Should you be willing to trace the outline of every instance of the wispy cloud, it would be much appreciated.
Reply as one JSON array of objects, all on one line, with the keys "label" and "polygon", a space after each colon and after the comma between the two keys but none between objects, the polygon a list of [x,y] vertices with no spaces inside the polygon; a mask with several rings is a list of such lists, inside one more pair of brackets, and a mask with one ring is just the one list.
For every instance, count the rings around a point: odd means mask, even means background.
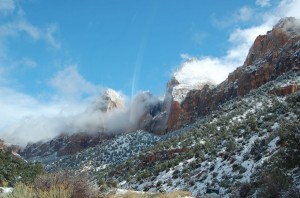
[{"label": "wispy cloud", "polygon": [[256,0],[256,5],[263,7],[266,7],[271,5],[270,0]]},{"label": "wispy cloud", "polygon": [[34,40],[43,40],[50,46],[58,50],[61,46],[60,42],[56,39],[54,35],[57,31],[58,30],[57,26],[52,24],[47,26],[45,30],[36,26],[27,21],[24,17],[20,19],[16,19],[10,22],[2,24],[0,24],[0,36],[2,40],[8,37],[15,37],[20,35],[24,33]]},{"label": "wispy cloud", "polygon": [[236,13],[234,17],[236,21],[240,21],[244,22],[247,21],[253,17],[253,12],[254,12],[252,8],[248,6],[243,6],[243,7],[239,9],[237,13]]},{"label": "wispy cloud", "polygon": [[60,42],[56,39],[54,35],[58,32],[58,26],[55,24],[49,24],[44,28],[39,27],[35,25],[28,21],[26,17],[26,13],[21,8],[16,6],[15,0],[0,0],[0,14],[5,12],[4,20],[0,24],[0,39],[3,41],[5,38],[18,36],[25,33],[27,35],[31,38],[35,40],[40,40],[46,42],[50,46],[58,50],[61,46]]},{"label": "wispy cloud", "polygon": [[94,85],[83,78],[78,71],[76,65],[71,65],[62,70],[55,74],[51,80],[49,82],[50,86],[51,86],[61,94],[59,95],[69,98],[76,98],[80,97],[85,94],[89,94],[94,95],[98,93],[101,88],[101,87]]},{"label": "wispy cloud", "polygon": [[12,0],[0,0],[0,13],[5,13],[13,11],[15,8],[15,2]]},{"label": "wispy cloud", "polygon": [[197,44],[201,45],[203,42],[208,36],[208,34],[204,32],[197,32],[193,34],[192,40]]},{"label": "wispy cloud", "polygon": [[55,35],[55,32],[56,34],[58,29],[57,25],[53,24],[52,25],[48,25],[48,27],[46,29],[45,34],[44,36],[47,42],[53,47],[57,49],[61,48],[61,43],[57,40],[59,39],[56,39],[54,35]]},{"label": "wispy cloud", "polygon": [[229,27],[233,25],[237,25],[248,21],[254,20],[255,16],[254,13],[254,9],[249,6],[243,6],[231,14],[227,16],[218,17],[214,15],[213,16],[212,21],[213,25],[219,28],[225,28]]}]

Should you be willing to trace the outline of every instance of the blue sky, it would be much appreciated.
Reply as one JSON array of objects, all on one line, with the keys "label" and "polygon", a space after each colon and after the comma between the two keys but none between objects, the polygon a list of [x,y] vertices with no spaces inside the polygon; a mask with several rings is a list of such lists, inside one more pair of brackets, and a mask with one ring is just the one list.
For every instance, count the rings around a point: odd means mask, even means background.
[{"label": "blue sky", "polygon": [[[3,110],[0,115],[0,134],[9,131],[15,131],[23,122],[35,118],[45,117],[53,119],[59,115],[73,115],[85,109],[88,102],[99,95],[102,90],[109,87],[118,91],[126,98],[130,98],[142,90],[150,90],[154,95],[164,96],[166,85],[174,71],[183,82],[190,82],[205,76],[218,83],[224,80],[229,73],[242,64],[253,41],[258,34],[263,34],[273,26],[281,17],[292,16],[299,17],[300,4],[298,0],[232,0],[228,1],[212,0],[165,1],[159,0],[90,0],[85,2],[77,0],[0,0],[0,105]],[[185,64],[186,60],[193,58],[198,60],[192,64]]]},{"label": "blue sky", "polygon": [[[228,2],[216,0],[201,1],[197,0],[172,2],[156,0],[152,1],[144,0],[138,0],[122,1],[118,0],[106,1],[92,0],[88,2],[66,0],[62,1],[54,0],[49,1],[33,0],[31,1],[16,1],[14,9],[2,14],[1,24],[22,21],[32,28],[31,32],[19,31],[17,35],[6,38],[7,61],[3,67],[10,67],[19,62],[8,75],[14,83],[18,84],[18,90],[37,96],[41,93],[51,91],[48,82],[55,73],[70,65],[76,65],[78,72],[88,81],[100,86],[109,87],[121,91],[130,96],[134,83],[134,93],[140,90],[149,90],[153,93],[159,95],[164,94],[166,83],[169,79],[171,74],[180,64],[182,60],[180,55],[185,53],[195,56],[223,56],[228,48],[228,38],[232,30],[240,25],[241,27],[257,23],[256,19],[238,19],[241,8],[245,8],[263,10],[252,1],[232,1]],[[47,36],[42,34],[49,34],[52,38],[40,38]],[[38,36],[34,34],[34,29],[40,32]]]}]

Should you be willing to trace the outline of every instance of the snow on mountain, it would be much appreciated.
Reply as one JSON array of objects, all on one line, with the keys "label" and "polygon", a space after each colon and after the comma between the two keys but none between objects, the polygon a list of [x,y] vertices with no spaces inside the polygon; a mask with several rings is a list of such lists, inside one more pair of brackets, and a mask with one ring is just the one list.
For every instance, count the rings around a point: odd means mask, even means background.
[{"label": "snow on mountain", "polygon": [[[216,79],[214,79],[214,76],[218,75],[216,71],[208,65],[202,65],[197,58],[190,58],[184,62],[178,70],[174,72],[171,80],[168,85],[168,89],[172,96],[173,100],[180,103],[184,100],[188,93],[192,90],[199,90],[201,89],[207,84],[211,86],[215,85]],[[225,80],[226,76],[224,76]]]},{"label": "snow on mountain", "polygon": [[100,110],[105,113],[106,112],[110,112],[114,110],[115,109],[121,109],[125,107],[123,98],[120,93],[112,89],[106,89],[100,97],[98,98],[90,105],[89,110],[91,111],[95,111]]}]

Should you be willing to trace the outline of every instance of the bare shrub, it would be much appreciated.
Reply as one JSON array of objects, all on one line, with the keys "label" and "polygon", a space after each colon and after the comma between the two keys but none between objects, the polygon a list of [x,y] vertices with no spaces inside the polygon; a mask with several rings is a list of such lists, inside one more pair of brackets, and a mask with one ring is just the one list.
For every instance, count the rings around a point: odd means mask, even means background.
[{"label": "bare shrub", "polygon": [[271,171],[268,171],[263,174],[261,178],[261,182],[262,186],[260,190],[259,195],[260,197],[269,198],[280,198],[282,193],[287,190],[288,190],[291,184],[291,178],[289,177],[285,174],[279,169],[277,168]]},{"label": "bare shrub", "polygon": [[247,198],[245,197],[249,196],[249,194],[251,190],[251,184],[249,183],[244,183],[240,185],[239,192],[239,197],[242,198]]},{"label": "bare shrub", "polygon": [[93,190],[93,185],[89,182],[87,176],[85,175],[74,175],[68,172],[62,172],[58,173],[52,174],[47,174],[41,175],[37,177],[33,184],[33,188],[38,189],[44,191],[50,191],[53,186],[63,186],[63,187],[71,192],[71,198],[80,198],[84,197],[87,198],[91,198],[98,197],[96,192],[94,188]]}]

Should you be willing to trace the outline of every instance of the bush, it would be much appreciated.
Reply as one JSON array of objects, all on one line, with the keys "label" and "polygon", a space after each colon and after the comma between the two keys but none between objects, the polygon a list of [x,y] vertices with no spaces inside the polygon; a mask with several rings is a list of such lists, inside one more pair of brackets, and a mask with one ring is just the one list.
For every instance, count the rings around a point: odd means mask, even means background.
[{"label": "bush", "polygon": [[290,104],[289,105],[293,108],[294,108],[298,106],[299,106],[300,102],[300,91],[296,92],[295,93],[290,95],[286,98],[286,102]]},{"label": "bush", "polygon": [[247,183],[243,183],[240,185],[239,192],[239,197],[241,198],[245,198],[249,196],[250,194],[251,188],[251,184]]},{"label": "bush", "polygon": [[287,167],[289,168],[293,168],[300,165],[300,124],[297,120],[293,122],[287,123],[282,126],[279,131],[280,143],[286,148],[286,152],[281,154],[285,155],[283,157]]},{"label": "bush", "polygon": [[41,163],[37,163],[27,162],[17,156],[13,155],[11,150],[10,149],[4,150],[0,149],[0,185],[3,186],[14,186],[16,183],[21,182],[27,184],[28,184],[32,183],[37,176],[38,175],[43,173],[44,169]]},{"label": "bush", "polygon": [[287,191],[283,193],[283,197],[288,198],[300,198],[300,190],[295,187],[290,188],[288,191]]},{"label": "bush", "polygon": [[84,197],[89,198],[97,197],[97,192],[93,189],[91,184],[88,181],[88,179],[86,175],[73,175],[67,172],[61,172],[59,173],[42,175],[37,177],[32,186],[34,189],[39,190],[43,192],[49,192],[49,193],[53,191],[52,189],[64,189],[69,192],[71,198],[80,198]]},{"label": "bush", "polygon": [[273,170],[269,171],[265,171],[261,177],[260,182],[261,180],[261,187],[258,198],[259,197],[270,198],[279,198],[282,192],[288,190],[292,182],[291,178],[289,177],[285,174],[280,169],[276,168]]}]

